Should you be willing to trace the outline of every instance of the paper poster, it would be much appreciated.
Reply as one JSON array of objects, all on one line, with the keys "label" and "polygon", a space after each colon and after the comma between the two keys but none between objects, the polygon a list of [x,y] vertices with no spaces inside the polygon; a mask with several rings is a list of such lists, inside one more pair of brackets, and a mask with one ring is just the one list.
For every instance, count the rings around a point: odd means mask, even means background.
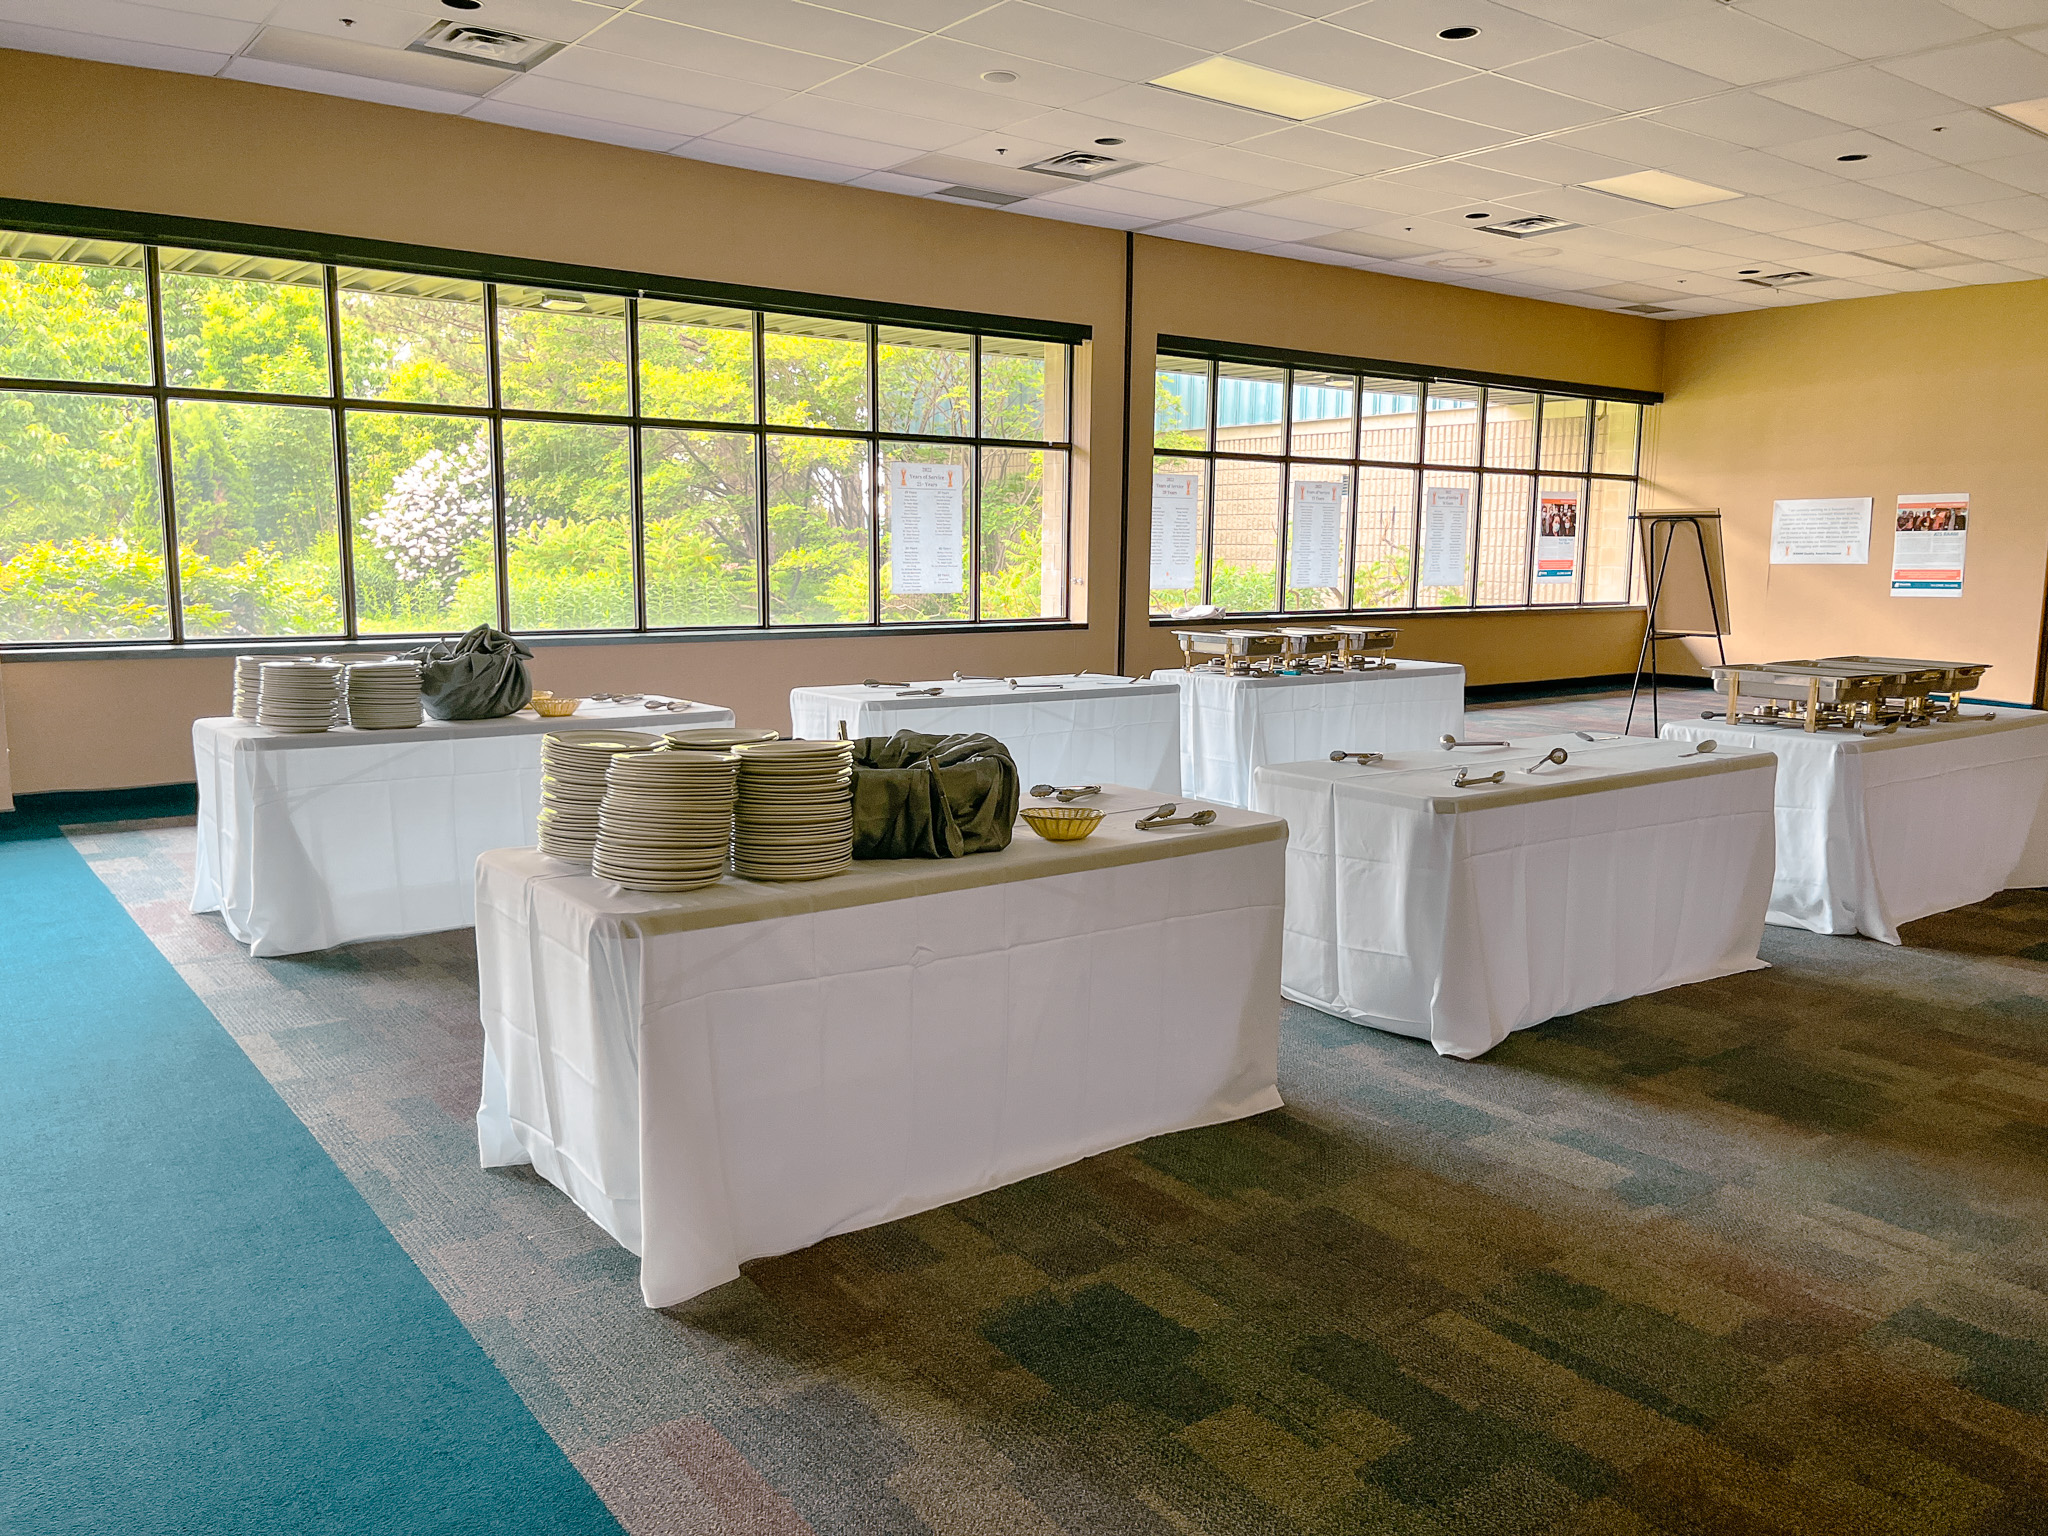
[{"label": "paper poster", "polygon": [[1967,493],[1901,495],[1897,500],[1890,594],[1907,598],[1960,598],[1963,583],[1969,498]]},{"label": "paper poster", "polygon": [[1575,495],[1546,495],[1539,498],[1539,518],[1535,578],[1537,584],[1572,581],[1575,574],[1579,510],[1579,498]]},{"label": "paper poster", "polygon": [[1467,559],[1470,495],[1468,487],[1425,487],[1423,509],[1423,557],[1420,584],[1423,588],[1439,587],[1454,588],[1464,585]]},{"label": "paper poster", "polygon": [[1868,564],[1873,503],[1872,498],[1784,499],[1774,502],[1770,557],[1770,564]]},{"label": "paper poster", "polygon": [[1293,517],[1289,541],[1289,585],[1293,588],[1338,588],[1344,585],[1344,516],[1348,484],[1344,481],[1303,481],[1293,483]]},{"label": "paper poster", "polygon": [[963,510],[966,469],[956,464],[894,463],[885,467],[892,592],[896,595],[958,593],[963,590]]},{"label": "paper poster", "polygon": [[1174,590],[1196,586],[1200,533],[1200,476],[1188,474],[1155,473],[1152,478],[1151,587],[1156,590]]}]

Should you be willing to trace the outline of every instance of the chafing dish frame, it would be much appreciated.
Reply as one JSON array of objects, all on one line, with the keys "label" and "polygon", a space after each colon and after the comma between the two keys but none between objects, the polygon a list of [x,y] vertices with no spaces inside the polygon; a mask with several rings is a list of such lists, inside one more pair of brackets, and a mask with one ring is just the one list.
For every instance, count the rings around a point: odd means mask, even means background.
[{"label": "chafing dish frame", "polygon": [[1809,733],[1825,730],[1888,730],[1922,727],[1958,718],[1963,695],[1980,680],[1988,665],[1860,656],[1841,656],[1754,664],[1726,664],[1709,667],[1716,690],[1726,696],[1725,719],[1728,724],[1796,725]]},{"label": "chafing dish frame", "polygon": [[1238,676],[1267,676],[1383,670],[1396,665],[1387,654],[1398,638],[1398,629],[1363,625],[1279,626],[1265,629],[1173,630],[1181,647],[1186,668]]}]

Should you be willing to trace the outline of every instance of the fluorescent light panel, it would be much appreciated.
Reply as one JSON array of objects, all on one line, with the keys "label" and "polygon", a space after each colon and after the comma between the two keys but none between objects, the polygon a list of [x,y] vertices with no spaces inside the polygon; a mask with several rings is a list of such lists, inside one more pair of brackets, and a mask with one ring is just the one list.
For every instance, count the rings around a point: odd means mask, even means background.
[{"label": "fluorescent light panel", "polygon": [[2031,100],[1992,106],[1989,110],[2035,132],[2048,135],[2048,97]]},{"label": "fluorescent light panel", "polygon": [[1632,200],[1670,209],[1683,208],[1740,198],[1741,193],[1695,181],[1661,170],[1648,170],[1584,183],[1586,187]]},{"label": "fluorescent light panel", "polygon": [[1301,122],[1373,102],[1374,97],[1270,70],[1225,56],[1219,56],[1149,81],[1154,86]]}]

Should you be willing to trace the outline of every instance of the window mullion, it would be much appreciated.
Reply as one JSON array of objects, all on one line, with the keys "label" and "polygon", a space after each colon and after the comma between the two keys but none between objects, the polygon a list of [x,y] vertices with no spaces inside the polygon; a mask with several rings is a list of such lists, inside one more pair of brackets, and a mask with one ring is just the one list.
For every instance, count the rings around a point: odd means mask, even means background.
[{"label": "window mullion", "polygon": [[330,439],[333,446],[336,495],[338,552],[344,637],[354,641],[358,636],[346,422],[342,404],[343,387],[338,272],[330,265],[323,267],[323,301],[326,321],[330,378]]},{"label": "window mullion", "polygon": [[628,387],[628,413],[634,423],[626,428],[629,484],[629,556],[633,601],[633,629],[643,632],[648,628],[648,611],[645,550],[645,522],[643,492],[643,446],[639,419],[642,413],[637,299],[629,297],[626,301],[626,323]]},{"label": "window mullion", "polygon": [[[980,441],[983,431],[982,406],[982,337],[977,333],[970,338],[970,428],[975,440],[970,450],[970,516],[965,534],[968,539],[968,569],[969,575],[968,612],[969,622],[978,622],[981,616],[981,533],[982,503],[981,472],[983,459]],[[1043,476],[1041,472],[1041,496],[1043,492]]]},{"label": "window mullion", "polygon": [[145,275],[152,370],[154,407],[169,635],[172,644],[183,642],[183,626],[179,534],[176,514],[172,451],[168,411],[168,361],[165,344],[159,252],[154,245],[145,247]]},{"label": "window mullion", "polygon": [[507,464],[505,455],[503,406],[496,284],[485,284],[485,341],[491,447],[494,581],[498,628],[509,633],[511,629],[509,580],[509,546],[506,509]]},{"label": "window mullion", "polygon": [[751,322],[751,332],[756,460],[756,507],[757,627],[765,629],[770,625],[770,580],[769,495],[766,437],[764,314],[754,310]]},{"label": "window mullion", "polygon": [[865,515],[869,535],[870,623],[880,626],[881,621],[881,561],[880,557],[881,515],[879,420],[878,327],[871,323],[865,326],[868,412],[866,508]]}]

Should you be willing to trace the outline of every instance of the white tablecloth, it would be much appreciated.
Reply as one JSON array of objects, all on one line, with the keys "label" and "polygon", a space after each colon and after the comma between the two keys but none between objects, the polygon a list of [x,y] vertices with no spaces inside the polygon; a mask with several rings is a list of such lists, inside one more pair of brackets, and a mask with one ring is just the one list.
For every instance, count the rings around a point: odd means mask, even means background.
[{"label": "white tablecloth", "polygon": [[468,926],[474,922],[474,865],[484,850],[533,844],[540,791],[540,737],[551,730],[619,726],[653,732],[733,723],[732,711],[707,704],[676,712],[587,704],[572,717],[545,721],[529,712],[491,721],[429,722],[411,729],[285,735],[237,718],[201,718],[192,729],[199,804],[193,912],[220,911],[230,933],[256,956],[276,956]]},{"label": "white tablecloth", "polygon": [[1991,722],[1960,721],[1876,737],[1699,720],[1664,724],[1664,737],[1691,742],[1710,736],[1725,744],[1770,750],[1780,757],[1777,793],[1777,870],[1769,921],[1829,934],[1861,934],[1897,945],[1899,924],[1986,899],[2007,886],[2048,883],[2048,871],[2020,867],[2048,785],[2048,714],[2001,708]]},{"label": "white tablecloth", "polygon": [[838,878],[788,888],[735,881],[678,897],[628,895],[525,849],[490,852],[478,864],[478,945],[486,1052],[478,1137],[485,1166],[530,1162],[642,1262],[641,1288],[649,1306],[671,1305],[736,1277],[740,1263],[939,1206],[1133,1141],[1275,1109],[1284,827],[1272,819],[1226,810],[1215,827],[1138,834],[1126,810],[1082,843],[1049,844],[1021,828],[1010,850],[953,861],[871,861]]},{"label": "white tablecloth", "polygon": [[1202,671],[1164,670],[1151,674],[1155,680],[1176,682],[1181,691],[1181,784],[1187,795],[1230,805],[1249,806],[1254,771],[1263,765],[1325,758],[1333,750],[1388,752],[1435,746],[1443,735],[1464,733],[1464,670],[1459,665],[1398,660],[1392,669],[1292,677],[1249,677]]},{"label": "white tablecloth", "polygon": [[904,729],[933,734],[984,732],[1008,746],[1026,790],[1035,784],[1122,784],[1174,795],[1180,791],[1180,720],[1178,690],[1162,683],[1091,676],[1058,675],[1019,679],[1025,682],[1059,683],[1060,688],[1010,688],[1005,682],[914,682],[912,688],[943,687],[943,696],[898,697],[899,689],[843,685],[793,688],[790,703],[794,736],[816,739],[835,738],[843,721],[850,737],[887,736]]},{"label": "white tablecloth", "polygon": [[[1588,1007],[1765,965],[1757,957],[1771,881],[1773,759],[1766,753],[1679,759],[1678,746],[1650,741],[1587,743],[1575,736],[1531,738],[1508,749],[1392,754],[1384,766],[1316,761],[1261,768],[1255,779],[1256,805],[1290,824],[1283,992],[1296,1001],[1373,1027],[1429,1040],[1442,1055],[1476,1058],[1518,1029]],[[1507,769],[1502,787],[1454,789],[1451,781],[1460,762],[1477,775]],[[1571,761],[1529,775],[1519,771],[1554,746],[1565,746]]]}]

